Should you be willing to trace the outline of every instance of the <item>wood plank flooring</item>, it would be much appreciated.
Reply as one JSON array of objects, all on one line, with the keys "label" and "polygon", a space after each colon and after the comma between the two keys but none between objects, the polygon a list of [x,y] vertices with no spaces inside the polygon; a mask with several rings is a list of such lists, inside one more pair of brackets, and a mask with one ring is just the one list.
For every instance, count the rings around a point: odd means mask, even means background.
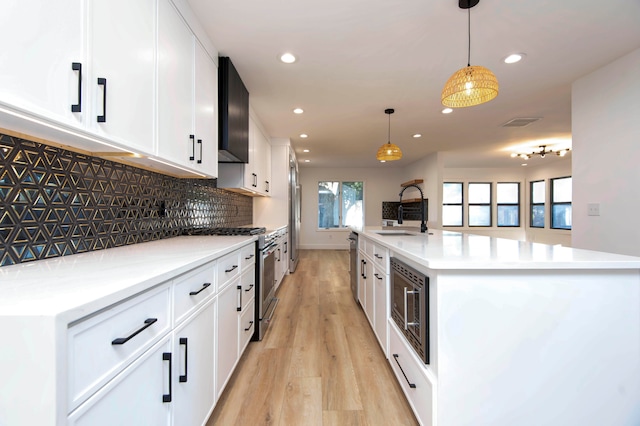
[{"label": "wood plank flooring", "polygon": [[349,284],[348,252],[343,250],[302,250],[296,273],[286,276],[279,289],[277,296],[280,300],[270,327],[263,341],[250,343],[206,425],[227,425],[337,425],[418,425],[371,328],[363,311],[352,298]]}]

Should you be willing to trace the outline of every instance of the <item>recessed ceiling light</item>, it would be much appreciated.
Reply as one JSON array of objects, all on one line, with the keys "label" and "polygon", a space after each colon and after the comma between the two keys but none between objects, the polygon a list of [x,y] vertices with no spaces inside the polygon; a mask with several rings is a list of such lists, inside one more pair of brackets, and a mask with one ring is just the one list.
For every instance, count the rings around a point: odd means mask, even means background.
[{"label": "recessed ceiling light", "polygon": [[308,135],[303,133],[303,134],[298,135],[302,138],[308,138]]},{"label": "recessed ceiling light", "polygon": [[526,166],[529,164],[526,163],[522,163],[521,166]]},{"label": "recessed ceiling light", "polygon": [[304,153],[308,153],[311,151],[308,149],[304,149],[303,151]]},{"label": "recessed ceiling light", "polygon": [[305,111],[301,108],[296,108],[292,111],[296,114],[301,114]]},{"label": "recessed ceiling light", "polygon": [[454,111],[453,110],[452,108],[444,108],[442,111],[443,114],[448,114]]},{"label": "recessed ceiling light", "polygon": [[387,161],[385,160],[380,160],[381,163],[385,163]]},{"label": "recessed ceiling light", "polygon": [[526,55],[522,53],[513,53],[515,54],[511,54],[504,59],[503,61],[508,64],[511,64],[516,63],[523,59],[523,57]]},{"label": "recessed ceiling light", "polygon": [[419,138],[423,136],[419,133],[417,133],[413,135],[413,138]]},{"label": "recessed ceiling light", "polygon": [[280,56],[280,60],[284,63],[290,64],[296,62],[297,58],[294,54],[288,52],[286,53],[285,53]]},{"label": "recessed ceiling light", "polygon": [[309,163],[311,161],[307,159],[308,160],[304,160],[305,163]]}]

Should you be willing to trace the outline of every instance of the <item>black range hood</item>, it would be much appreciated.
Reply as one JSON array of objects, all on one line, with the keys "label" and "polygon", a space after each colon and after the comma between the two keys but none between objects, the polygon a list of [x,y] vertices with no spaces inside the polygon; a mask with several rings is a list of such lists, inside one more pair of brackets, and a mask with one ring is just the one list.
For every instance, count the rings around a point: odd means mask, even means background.
[{"label": "black range hood", "polygon": [[248,163],[249,159],[249,94],[237,71],[228,57],[219,57],[218,78],[219,130],[219,141],[218,162],[225,163]]}]

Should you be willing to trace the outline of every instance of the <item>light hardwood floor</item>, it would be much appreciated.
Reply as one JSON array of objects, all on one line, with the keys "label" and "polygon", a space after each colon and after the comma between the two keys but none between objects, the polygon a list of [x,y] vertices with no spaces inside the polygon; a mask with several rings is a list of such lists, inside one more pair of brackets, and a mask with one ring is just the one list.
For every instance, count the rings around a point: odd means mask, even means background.
[{"label": "light hardwood floor", "polygon": [[344,250],[302,250],[296,273],[286,276],[279,289],[277,296],[280,300],[271,325],[263,341],[250,343],[206,426],[219,425],[341,425],[417,425],[416,420],[371,329],[363,311],[352,298],[349,283],[348,252]]}]

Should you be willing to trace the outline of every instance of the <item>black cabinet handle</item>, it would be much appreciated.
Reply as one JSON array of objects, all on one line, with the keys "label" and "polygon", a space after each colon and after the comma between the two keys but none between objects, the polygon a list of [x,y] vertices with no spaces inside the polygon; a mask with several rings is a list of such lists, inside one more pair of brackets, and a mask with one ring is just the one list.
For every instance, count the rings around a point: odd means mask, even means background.
[{"label": "black cabinet handle", "polygon": [[375,253],[374,256],[375,257],[378,259],[383,259],[383,257],[378,255],[379,254]]},{"label": "black cabinet handle", "polygon": [[266,183],[266,192],[269,192],[269,181],[265,181]]},{"label": "black cabinet handle", "polygon": [[71,107],[72,112],[76,113],[81,112],[82,98],[82,64],[77,62],[72,62],[72,71],[78,71],[78,104],[72,104]]},{"label": "black cabinet handle", "polygon": [[168,361],[169,363],[169,375],[168,373],[169,381],[169,393],[167,394],[163,394],[162,399],[163,403],[171,402],[172,400],[172,354],[164,351],[163,356],[163,361]]},{"label": "black cabinet handle", "polygon": [[252,173],[253,179],[252,187],[253,185],[253,187],[257,187],[257,174],[253,173]]},{"label": "black cabinet handle", "polygon": [[193,296],[198,294],[204,290],[212,284],[210,283],[204,283],[201,288],[200,290],[196,291],[192,291],[188,294],[192,296]]},{"label": "black cabinet handle", "polygon": [[248,260],[254,257],[254,254],[249,255],[251,256],[245,257],[245,260]]},{"label": "black cabinet handle", "polygon": [[199,159],[197,161],[198,164],[201,164],[202,162],[202,140],[200,139],[198,139],[197,142],[199,146]]},{"label": "black cabinet handle", "polygon": [[238,312],[242,310],[242,286],[240,285],[237,286],[238,294],[238,303],[237,310]]},{"label": "black cabinet handle", "polygon": [[380,277],[376,272],[374,275],[377,279],[381,280],[384,278]]},{"label": "black cabinet handle", "polygon": [[288,242],[284,242],[284,253],[286,254],[288,251]]},{"label": "black cabinet handle", "polygon": [[192,134],[188,136],[191,142],[192,153],[190,157],[189,158],[190,161],[194,161],[195,157],[195,135]]},{"label": "black cabinet handle", "polygon": [[360,273],[361,277],[365,278],[364,277],[364,267],[363,265],[364,261],[365,260],[361,259],[361,275]]},{"label": "black cabinet handle", "polygon": [[252,284],[248,287],[250,288],[245,289],[245,292],[247,292],[251,291],[254,286],[254,284]]},{"label": "black cabinet handle", "polygon": [[179,345],[184,345],[185,347],[184,364],[184,375],[180,375],[179,378],[179,382],[184,383],[188,381],[188,339],[186,338],[179,338]]},{"label": "black cabinet handle", "polygon": [[410,388],[416,388],[416,386],[415,384],[410,382],[400,364],[398,360],[399,355],[397,354],[393,354],[393,356],[401,371]]},{"label": "black cabinet handle", "polygon": [[121,345],[127,342],[134,337],[144,330],[149,327],[157,321],[157,318],[149,318],[144,321],[144,326],[143,326],[128,336],[123,338],[117,338],[112,341],[112,345]]},{"label": "black cabinet handle", "polygon": [[101,122],[102,123],[106,122],[106,118],[107,96],[107,79],[105,78],[97,78],[97,83],[99,86],[103,86],[103,106],[102,115],[97,116],[97,122]]},{"label": "black cabinet handle", "polygon": [[253,327],[254,321],[250,321],[249,323],[249,327],[248,327],[243,330],[248,331]]},{"label": "black cabinet handle", "polygon": [[281,250],[282,249],[278,248],[278,257],[277,261],[280,262],[281,260]]},{"label": "black cabinet handle", "polygon": [[237,268],[238,266],[239,265],[234,265],[229,269],[224,271],[227,273],[231,272]]},{"label": "black cabinet handle", "polygon": [[363,278],[365,279],[367,278],[366,273],[366,264],[367,264],[366,260],[363,260],[364,265],[363,268]]}]

